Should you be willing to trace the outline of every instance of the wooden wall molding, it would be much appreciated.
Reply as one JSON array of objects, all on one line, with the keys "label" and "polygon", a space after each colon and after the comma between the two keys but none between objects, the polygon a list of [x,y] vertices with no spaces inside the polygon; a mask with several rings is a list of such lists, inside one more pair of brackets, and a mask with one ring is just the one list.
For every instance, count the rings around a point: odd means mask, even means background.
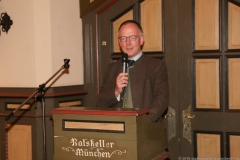
[{"label": "wooden wall molding", "polygon": [[[88,91],[86,90],[81,90],[77,91],[66,92],[52,93],[46,93],[44,97],[46,98],[50,98],[59,97],[65,96],[80,95],[84,95],[88,93]],[[32,94],[16,93],[17,94],[13,93],[0,93],[0,98],[4,98],[8,97],[15,98],[26,98],[30,96]]]}]

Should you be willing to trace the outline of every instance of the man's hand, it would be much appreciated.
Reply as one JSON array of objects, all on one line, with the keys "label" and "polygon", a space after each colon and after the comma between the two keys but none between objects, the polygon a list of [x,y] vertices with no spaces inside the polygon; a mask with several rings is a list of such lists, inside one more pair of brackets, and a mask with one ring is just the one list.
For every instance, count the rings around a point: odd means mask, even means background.
[{"label": "man's hand", "polygon": [[116,83],[115,94],[116,97],[123,92],[123,88],[127,86],[128,84],[128,73],[120,73],[116,79]]}]

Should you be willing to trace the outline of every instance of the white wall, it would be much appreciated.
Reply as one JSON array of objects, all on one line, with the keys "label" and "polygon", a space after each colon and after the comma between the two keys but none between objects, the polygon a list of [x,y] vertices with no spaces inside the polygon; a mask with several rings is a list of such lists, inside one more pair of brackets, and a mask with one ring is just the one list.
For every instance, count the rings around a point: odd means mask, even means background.
[{"label": "white wall", "polygon": [[[32,0],[10,1],[2,0],[4,1],[0,1],[0,11],[1,13],[6,11],[13,21],[13,23],[7,35],[5,32],[1,32],[0,41],[0,87],[38,87],[38,85],[46,82],[53,74],[57,72],[64,63],[63,59],[67,58],[70,59],[70,66],[68,74],[64,74],[51,86],[61,86],[78,85],[83,84],[83,62],[82,39],[82,25],[79,13],[79,0]],[[51,80],[47,86],[53,83]],[[59,74],[54,78],[57,78]]]}]

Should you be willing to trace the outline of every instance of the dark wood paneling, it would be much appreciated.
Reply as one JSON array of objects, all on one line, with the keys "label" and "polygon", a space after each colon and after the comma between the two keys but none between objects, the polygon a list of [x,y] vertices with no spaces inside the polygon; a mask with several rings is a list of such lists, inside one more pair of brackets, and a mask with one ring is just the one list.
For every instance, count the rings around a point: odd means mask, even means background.
[{"label": "dark wood paneling", "polygon": [[90,4],[90,0],[79,0],[80,8],[80,17],[82,17],[86,14],[100,5],[107,0],[95,0],[91,3]]},{"label": "dark wood paneling", "polygon": [[[43,132],[42,117],[43,117],[41,101],[37,98],[36,102],[34,98],[29,100],[28,104],[30,104],[30,109],[24,110],[18,110],[10,119],[6,121],[6,117],[16,109],[7,109],[6,104],[21,104],[36,90],[33,88],[0,88],[0,127],[2,128],[0,132],[1,153],[6,153],[7,149],[7,130],[4,129],[7,124],[24,124],[32,126],[32,159],[37,160],[42,160],[44,156],[43,155]],[[52,160],[53,158],[53,126],[52,115],[50,111],[55,108],[58,108],[60,102],[67,102],[71,101],[80,100],[82,105],[84,103],[83,98],[87,95],[88,91],[83,89],[83,86],[79,85],[75,86],[71,86],[59,87],[47,88],[45,96],[45,113],[46,133],[47,159]],[[0,159],[6,159],[6,154],[0,154]]]}]

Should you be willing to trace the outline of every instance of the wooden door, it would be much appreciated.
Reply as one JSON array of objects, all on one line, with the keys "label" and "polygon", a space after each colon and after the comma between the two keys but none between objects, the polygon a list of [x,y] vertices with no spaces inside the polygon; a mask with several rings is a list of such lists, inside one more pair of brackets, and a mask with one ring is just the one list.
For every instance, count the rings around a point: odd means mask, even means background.
[{"label": "wooden door", "polygon": [[[121,22],[127,19],[134,19],[140,22],[144,30],[147,42],[143,49],[146,54],[153,57],[164,59],[167,65],[170,89],[169,109],[166,115],[165,123],[167,127],[168,139],[168,146],[171,160],[180,159],[190,159],[195,157],[208,158],[235,157],[240,157],[237,147],[240,145],[240,128],[238,124],[240,120],[239,112],[240,108],[240,35],[239,0],[232,1],[228,0],[147,0],[143,1],[133,0],[108,0],[103,3],[93,11],[94,15],[93,36],[94,43],[93,48],[94,52],[89,52],[94,55],[92,59],[95,63],[90,66],[96,69],[90,72],[88,66],[85,71],[85,77],[94,77],[95,82],[86,84],[97,90],[96,94],[90,95],[91,103],[95,101],[95,97],[98,91],[108,64],[121,57],[117,42],[116,30]],[[89,19],[85,18],[82,22],[88,25]],[[158,36],[152,36],[150,31],[151,31]],[[89,46],[85,44],[85,49]]]},{"label": "wooden door", "polygon": [[182,159],[187,157],[212,158],[235,157],[240,157],[240,153],[238,147],[240,144],[240,129],[239,125],[240,119],[239,113],[240,109],[240,56],[239,52],[240,46],[240,5],[236,1],[218,0],[182,0],[179,4],[179,21],[178,25],[179,31],[179,53],[179,106],[180,110],[179,114],[180,118],[180,151]]}]

